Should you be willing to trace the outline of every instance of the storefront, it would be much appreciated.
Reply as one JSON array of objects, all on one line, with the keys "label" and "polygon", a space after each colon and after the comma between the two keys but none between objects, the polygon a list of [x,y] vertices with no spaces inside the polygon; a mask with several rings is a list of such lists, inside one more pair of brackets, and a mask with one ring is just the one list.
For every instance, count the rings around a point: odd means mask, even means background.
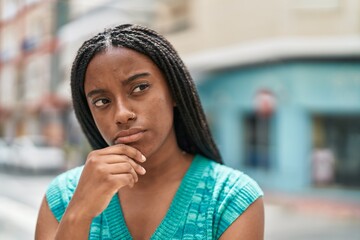
[{"label": "storefront", "polygon": [[256,179],[266,188],[289,189],[300,189],[316,186],[360,186],[360,116],[360,61],[355,59],[310,59],[274,61],[261,64],[249,65],[223,70],[218,70],[206,75],[198,83],[201,98],[217,143],[225,161],[229,165],[245,171]]}]

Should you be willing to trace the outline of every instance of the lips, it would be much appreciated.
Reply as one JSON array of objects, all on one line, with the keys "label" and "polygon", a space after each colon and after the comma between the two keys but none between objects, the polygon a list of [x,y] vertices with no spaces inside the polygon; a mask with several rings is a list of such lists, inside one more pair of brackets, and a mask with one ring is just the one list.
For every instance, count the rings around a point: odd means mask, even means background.
[{"label": "lips", "polygon": [[114,144],[127,144],[135,142],[139,140],[143,137],[143,135],[145,132],[145,130],[138,128],[131,128],[127,130],[123,130],[117,133],[116,137],[114,139]]}]

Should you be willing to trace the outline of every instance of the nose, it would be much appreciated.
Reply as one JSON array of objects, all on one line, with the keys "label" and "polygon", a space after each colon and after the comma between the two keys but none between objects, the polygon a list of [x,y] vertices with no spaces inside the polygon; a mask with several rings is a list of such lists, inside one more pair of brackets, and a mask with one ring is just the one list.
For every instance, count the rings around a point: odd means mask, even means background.
[{"label": "nose", "polygon": [[116,124],[125,124],[132,120],[135,120],[136,116],[134,112],[132,111],[129,103],[123,100],[117,100],[115,110],[115,117],[114,117]]}]

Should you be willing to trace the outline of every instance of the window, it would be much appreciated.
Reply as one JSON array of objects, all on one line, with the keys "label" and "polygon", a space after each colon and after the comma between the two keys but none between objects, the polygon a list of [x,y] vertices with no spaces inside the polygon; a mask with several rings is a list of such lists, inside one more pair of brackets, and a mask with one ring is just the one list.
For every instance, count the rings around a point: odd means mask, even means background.
[{"label": "window", "polygon": [[269,169],[270,165],[270,127],[271,117],[262,117],[253,113],[246,115],[244,120],[245,140],[244,138],[245,166],[254,168]]},{"label": "window", "polygon": [[0,105],[11,107],[15,104],[16,98],[16,84],[17,72],[14,66],[8,65],[10,66],[5,66],[1,69],[0,74]]},{"label": "window", "polygon": [[1,15],[1,20],[9,20],[14,17],[17,13],[18,9],[18,3],[19,2],[15,1],[4,0],[2,3],[1,9],[0,7],[1,12],[0,17]]},{"label": "window", "polygon": [[360,153],[359,149],[360,143],[360,116],[315,116],[313,120],[313,143],[314,151],[318,149],[329,149],[334,157],[335,162],[333,171],[334,177],[334,183],[349,186],[360,186]]}]

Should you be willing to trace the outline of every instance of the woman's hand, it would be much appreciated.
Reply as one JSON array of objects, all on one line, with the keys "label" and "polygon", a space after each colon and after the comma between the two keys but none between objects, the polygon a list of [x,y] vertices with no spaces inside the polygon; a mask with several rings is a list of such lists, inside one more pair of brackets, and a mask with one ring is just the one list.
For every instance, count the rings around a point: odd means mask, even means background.
[{"label": "woman's hand", "polygon": [[126,186],[133,187],[138,180],[138,174],[142,175],[146,172],[144,168],[137,163],[143,163],[146,159],[139,150],[127,145],[120,144],[101,149],[90,152],[88,156],[76,190],[71,201],[70,202],[67,211],[73,211],[86,219],[91,220],[102,212],[108,205],[114,194],[120,189]]},{"label": "woman's hand", "polygon": [[145,169],[137,163],[145,161],[145,157],[139,151],[132,147],[125,145],[115,145],[102,149],[93,151],[89,154],[86,162],[76,190],[59,224],[48,206],[45,196],[39,212],[35,237],[36,240],[49,239],[87,239],[90,231],[90,225],[94,217],[100,214],[108,205],[111,199],[116,192],[123,187],[127,186],[132,187],[138,180],[138,174],[145,175]]}]

